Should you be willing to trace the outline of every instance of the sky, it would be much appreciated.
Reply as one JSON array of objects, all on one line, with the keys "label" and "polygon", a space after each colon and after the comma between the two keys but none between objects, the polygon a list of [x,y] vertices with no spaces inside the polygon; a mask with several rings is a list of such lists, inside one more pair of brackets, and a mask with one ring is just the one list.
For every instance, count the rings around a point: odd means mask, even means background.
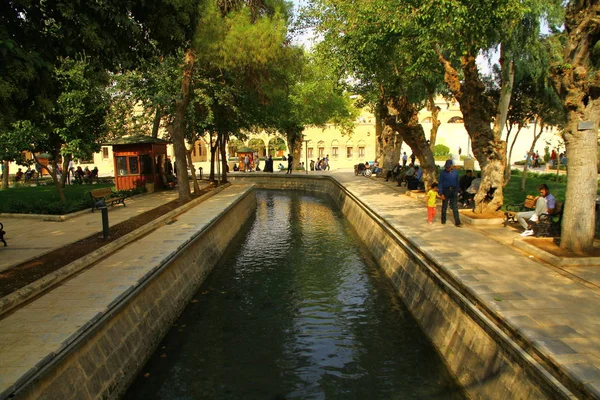
[{"label": "sky", "polygon": [[[477,58],[477,62],[479,69],[482,74],[486,75],[490,73],[490,64],[498,63],[499,56],[498,52],[491,52],[491,60],[486,59],[481,55]],[[300,35],[293,38],[292,41],[294,44],[303,46],[305,49],[309,49],[314,38],[314,34],[309,30]],[[308,4],[310,0],[292,0],[294,7],[294,12],[297,13],[299,8]]]}]

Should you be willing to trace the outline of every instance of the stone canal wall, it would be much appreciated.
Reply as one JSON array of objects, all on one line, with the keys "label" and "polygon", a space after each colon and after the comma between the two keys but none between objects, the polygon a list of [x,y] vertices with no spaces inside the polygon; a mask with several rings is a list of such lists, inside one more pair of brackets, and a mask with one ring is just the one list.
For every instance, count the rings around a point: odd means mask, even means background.
[{"label": "stone canal wall", "polygon": [[[157,266],[130,292],[114,304],[59,356],[55,357],[16,392],[16,398],[78,399],[91,398],[113,399],[120,397],[207,276],[217,263],[242,224],[253,214],[256,208],[256,198],[249,188],[243,192],[219,215],[212,215],[212,220],[199,232],[191,232],[186,244],[169,256],[157,262]],[[223,202],[232,201],[227,197]],[[182,223],[182,215],[177,223]]]},{"label": "stone canal wall", "polygon": [[468,290],[445,274],[443,268],[414,242],[397,231],[348,190],[328,176],[274,176],[267,178],[258,176],[237,178],[237,181],[254,183],[257,188],[275,189],[280,188],[313,191],[327,193],[332,197],[393,284],[424,332],[431,340],[461,384],[473,399],[539,399],[572,398],[570,392],[531,356],[516,344],[523,338],[513,337],[485,312],[481,310],[481,305],[468,296]]}]

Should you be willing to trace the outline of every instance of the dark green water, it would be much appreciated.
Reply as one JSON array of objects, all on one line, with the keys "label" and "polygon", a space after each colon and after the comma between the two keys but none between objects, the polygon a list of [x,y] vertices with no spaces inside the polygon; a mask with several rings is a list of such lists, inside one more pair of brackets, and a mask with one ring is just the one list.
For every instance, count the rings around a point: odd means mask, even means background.
[{"label": "dark green water", "polygon": [[243,226],[221,263],[217,266],[160,345],[125,396],[129,399],[464,399],[463,391],[451,377],[444,364],[397,296],[388,280],[369,257],[351,228],[330,199],[294,192],[258,191],[256,216]]}]

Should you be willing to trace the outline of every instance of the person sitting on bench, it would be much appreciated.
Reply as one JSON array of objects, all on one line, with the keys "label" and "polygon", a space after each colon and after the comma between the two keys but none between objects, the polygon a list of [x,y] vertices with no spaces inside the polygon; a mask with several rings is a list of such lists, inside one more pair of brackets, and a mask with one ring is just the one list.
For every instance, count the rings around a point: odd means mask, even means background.
[{"label": "person sitting on bench", "polygon": [[461,177],[459,181],[459,186],[460,190],[459,197],[459,204],[460,202],[464,208],[472,201],[473,197],[468,191],[469,186],[470,187],[472,183],[475,178],[473,174],[472,170],[467,170],[464,176]]},{"label": "person sitting on bench", "polygon": [[521,236],[531,236],[535,234],[530,223],[528,221],[535,223],[538,221],[541,214],[552,214],[556,208],[556,198],[551,194],[547,185],[542,183],[538,188],[540,196],[536,200],[536,205],[535,210],[522,212],[517,213],[517,220],[525,229],[525,231],[521,233]]}]

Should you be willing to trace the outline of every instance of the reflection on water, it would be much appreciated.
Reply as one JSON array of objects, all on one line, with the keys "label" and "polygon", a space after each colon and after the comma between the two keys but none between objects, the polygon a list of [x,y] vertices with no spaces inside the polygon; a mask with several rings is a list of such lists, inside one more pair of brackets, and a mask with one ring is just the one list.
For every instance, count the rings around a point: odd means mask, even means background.
[{"label": "reflection on water", "polygon": [[259,191],[256,215],[242,229],[222,261],[195,296],[127,393],[126,398],[149,399],[463,399],[463,392],[451,378],[444,365],[395,294],[387,279],[371,261],[349,226],[329,199],[292,192]]}]

